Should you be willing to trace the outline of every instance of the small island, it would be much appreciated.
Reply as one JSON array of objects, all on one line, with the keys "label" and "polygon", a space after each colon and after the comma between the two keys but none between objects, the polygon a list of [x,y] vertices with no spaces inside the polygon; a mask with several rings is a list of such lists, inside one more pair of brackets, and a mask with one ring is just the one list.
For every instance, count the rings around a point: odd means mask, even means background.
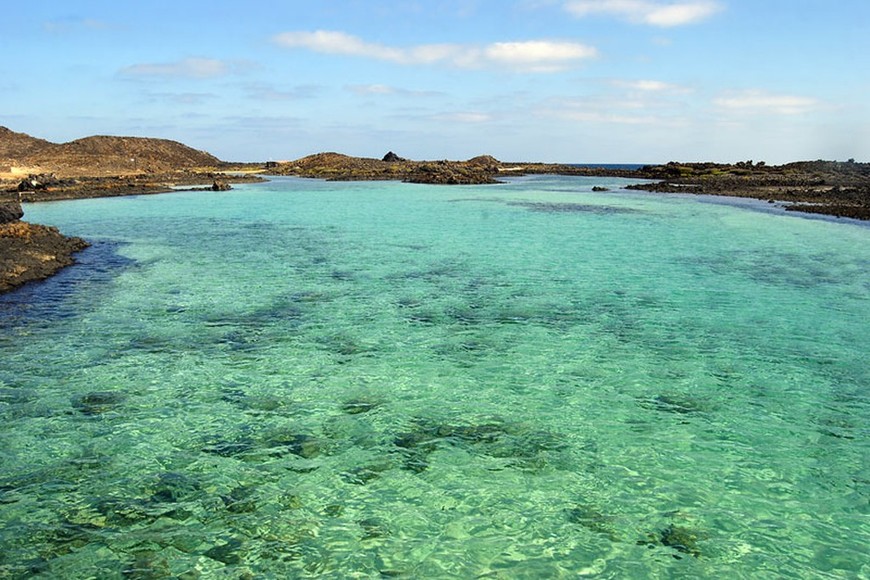
[{"label": "small island", "polygon": [[0,292],[8,291],[29,281],[42,279],[74,261],[73,254],[88,246],[85,240],[64,237],[57,229],[24,222],[21,203],[100,197],[162,193],[185,188],[210,191],[226,191],[234,183],[263,181],[268,174],[339,181],[371,181],[384,180],[447,186],[493,184],[512,176],[547,174],[638,179],[629,189],[662,193],[717,195],[744,197],[784,203],[784,209],[870,221],[870,163],[827,161],[805,161],[776,166],[750,160],[733,164],[672,162],[629,169],[534,162],[504,162],[486,154],[462,161],[420,161],[405,159],[391,151],[380,158],[360,158],[333,152],[316,153],[293,161],[257,163],[235,163],[223,161],[210,154],[171,140],[137,137],[94,136],[58,144],[0,127]]}]

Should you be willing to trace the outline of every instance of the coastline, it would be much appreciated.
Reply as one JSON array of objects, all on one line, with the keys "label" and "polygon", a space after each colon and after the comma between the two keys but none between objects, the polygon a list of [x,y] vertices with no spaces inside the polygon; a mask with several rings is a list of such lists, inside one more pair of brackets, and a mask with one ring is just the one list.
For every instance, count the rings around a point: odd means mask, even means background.
[{"label": "coastline", "polygon": [[798,162],[775,166],[750,161],[733,164],[671,162],[663,165],[646,165],[631,169],[627,168],[532,162],[502,162],[486,154],[464,161],[414,161],[403,159],[390,152],[382,159],[357,158],[334,153],[319,153],[288,162],[266,164],[265,169],[273,174],[341,181],[386,180],[445,185],[486,184],[498,183],[501,177],[548,174],[591,177],[613,177],[644,180],[628,189],[661,193],[700,194],[706,195],[743,197],[785,204],[786,210],[865,220],[870,220],[870,163],[824,161]]},{"label": "coastline", "polygon": [[20,202],[41,202],[177,192],[180,186],[192,190],[225,191],[234,183],[267,181],[262,175],[276,175],[336,181],[366,181],[379,180],[442,185],[476,185],[501,183],[500,178],[549,174],[592,177],[614,177],[643,180],[626,188],[641,192],[720,196],[760,200],[784,209],[834,218],[870,220],[870,163],[820,161],[771,166],[750,161],[735,164],[683,163],[637,166],[632,168],[531,162],[506,163],[486,154],[464,161],[415,161],[402,158],[390,152],[381,159],[355,157],[330,152],[311,155],[290,162],[246,163],[226,163],[204,168],[178,168],[170,171],[108,174],[82,169],[56,177],[54,173],[33,174],[0,181],[0,293],[8,292],[30,281],[42,280],[74,262],[75,253],[87,247],[88,242],[79,238],[63,236],[56,228],[24,222]]},{"label": "coastline", "polygon": [[188,190],[221,191],[231,189],[231,183],[264,181],[261,177],[246,175],[228,175],[221,173],[208,172],[161,175],[93,177],[60,180],[51,176],[29,176],[33,189],[6,186],[0,193],[0,294],[12,291],[28,283],[47,279],[62,269],[75,263],[75,255],[91,245],[80,237],[65,236],[57,228],[23,221],[24,213],[21,202],[27,203],[167,193],[179,191],[178,186],[190,186]]},{"label": "coastline", "polygon": [[0,208],[0,293],[11,291],[29,282],[46,279],[65,267],[74,264],[74,255],[90,245],[86,240],[76,237],[69,237],[62,234],[54,227],[28,223],[20,219],[24,215],[19,203],[1,203]]}]

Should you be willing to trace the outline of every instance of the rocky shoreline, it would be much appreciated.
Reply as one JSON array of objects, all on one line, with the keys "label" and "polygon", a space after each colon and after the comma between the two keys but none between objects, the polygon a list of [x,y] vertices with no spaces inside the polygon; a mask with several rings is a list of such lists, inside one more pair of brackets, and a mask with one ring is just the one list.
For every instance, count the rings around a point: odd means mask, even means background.
[{"label": "rocky shoreline", "polygon": [[[494,184],[508,177],[536,174],[549,174],[637,179],[642,182],[628,188],[642,191],[747,197],[785,204],[785,209],[870,221],[870,163],[824,161],[798,162],[775,167],[750,161],[733,164],[673,162],[630,169],[543,163],[506,163],[486,154],[463,161],[413,161],[389,152],[382,158],[360,158],[330,152],[313,154],[294,161],[232,164],[174,141],[147,138],[94,136],[59,145],[0,127],[0,293],[34,280],[44,279],[74,261],[73,255],[88,245],[83,239],[65,237],[55,228],[22,222],[21,203],[163,193],[180,189],[224,191],[234,183],[265,181],[259,174],[283,175],[339,181],[384,180],[443,185]],[[22,176],[22,168],[37,169]]]},{"label": "rocky shoreline", "polygon": [[752,198],[785,204],[786,210],[865,220],[870,220],[870,163],[820,161],[771,166],[750,161],[736,164],[676,163],[644,166],[633,170],[540,163],[504,163],[490,156],[480,156],[464,161],[410,161],[389,152],[383,159],[358,158],[334,153],[322,153],[283,163],[223,165],[223,171],[203,171],[181,170],[172,172],[100,176],[56,177],[52,174],[31,175],[16,182],[7,181],[0,186],[0,294],[30,281],[41,280],[74,262],[74,254],[89,245],[83,239],[65,237],[55,228],[23,222],[20,203],[162,193],[188,186],[192,190],[224,191],[231,188],[230,183],[265,181],[257,172],[339,181],[399,180],[411,183],[450,185],[493,184],[507,177],[538,174],[633,178],[644,182],[627,187],[635,190],[662,193],[695,194]]},{"label": "rocky shoreline", "polygon": [[262,177],[248,174],[232,174],[208,171],[203,172],[182,171],[169,173],[102,176],[84,176],[72,178],[59,178],[52,174],[32,174],[17,182],[7,181],[0,191],[0,201],[38,202],[165,193],[182,189],[222,191],[229,190],[234,183],[257,182],[265,181]]},{"label": "rocky shoreline", "polygon": [[75,263],[75,254],[90,245],[82,238],[65,236],[56,228],[22,221],[24,214],[21,203],[152,194],[179,191],[179,187],[189,190],[224,191],[231,189],[231,183],[265,181],[261,177],[242,174],[238,175],[213,172],[182,172],[167,174],[58,178],[51,174],[30,175],[16,183],[8,181],[0,189],[0,293],[11,291],[27,283],[46,279],[62,269]]},{"label": "rocky shoreline", "polygon": [[820,160],[773,166],[750,161],[733,164],[695,163],[670,163],[663,165],[642,167],[638,172],[655,182],[627,186],[630,189],[662,193],[695,194],[751,198],[785,204],[786,211],[795,211],[870,221],[870,163],[824,161]]},{"label": "rocky shoreline", "polygon": [[7,292],[28,282],[45,279],[61,269],[74,263],[74,254],[89,246],[88,242],[78,237],[68,237],[61,234],[57,228],[29,223],[21,220],[23,213],[21,206],[16,202],[0,204],[0,293]]},{"label": "rocky shoreline", "polygon": [[464,161],[413,161],[404,159],[390,152],[381,159],[359,158],[333,153],[320,153],[289,162],[267,164],[266,171],[274,174],[342,181],[375,180],[400,180],[404,182],[452,185],[497,183],[505,177],[535,174],[550,174],[601,177],[615,177],[644,180],[628,189],[664,193],[696,194],[743,197],[784,203],[786,210],[820,214],[864,220],[870,220],[870,163],[824,161],[800,162],[774,166],[749,161],[732,164],[700,163],[672,163],[627,169],[543,163],[504,163],[490,156],[480,156]]}]

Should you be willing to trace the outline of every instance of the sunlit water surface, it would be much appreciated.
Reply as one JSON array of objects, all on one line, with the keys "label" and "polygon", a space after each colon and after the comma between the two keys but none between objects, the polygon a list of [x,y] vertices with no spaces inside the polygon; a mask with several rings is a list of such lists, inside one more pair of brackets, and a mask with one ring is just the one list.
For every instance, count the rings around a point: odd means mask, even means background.
[{"label": "sunlit water surface", "polygon": [[[536,177],[483,187],[440,187],[387,183],[336,183],[283,179],[221,193],[200,192],[29,205],[26,217],[93,241],[76,267],[0,299],[0,578],[276,578],[299,577],[515,578],[578,577],[852,578],[869,575],[870,228],[853,222],[809,219],[754,204],[747,208],[691,197],[628,193],[618,180]],[[601,183],[615,191],[592,193]]]}]

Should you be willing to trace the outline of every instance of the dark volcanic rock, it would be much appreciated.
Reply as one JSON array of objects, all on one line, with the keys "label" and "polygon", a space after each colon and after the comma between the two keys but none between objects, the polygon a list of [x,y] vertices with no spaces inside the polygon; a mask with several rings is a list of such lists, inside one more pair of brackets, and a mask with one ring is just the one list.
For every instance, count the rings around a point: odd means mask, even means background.
[{"label": "dark volcanic rock", "polygon": [[232,189],[231,185],[230,185],[224,181],[220,180],[215,180],[212,185],[211,188],[212,191],[228,191]]},{"label": "dark volcanic rock", "polygon": [[0,203],[0,224],[5,224],[18,221],[24,216],[23,211],[20,204],[16,202],[11,202],[9,203]]},{"label": "dark volcanic rock", "polygon": [[412,171],[405,177],[404,181],[414,183],[449,185],[464,185],[497,183],[493,176],[492,172],[482,167],[470,165],[465,163],[444,161],[420,164],[416,169]]},{"label": "dark volcanic rock", "polygon": [[797,162],[779,166],[770,166],[762,162],[754,163],[750,161],[733,164],[699,163],[681,163],[671,162],[665,165],[645,166],[638,170],[639,177],[661,181],[628,186],[627,188],[663,193],[720,195],[795,203],[788,210],[864,219],[870,219],[870,163],[821,161]]},{"label": "dark volcanic rock", "polygon": [[498,161],[491,157],[484,156],[464,162],[447,160],[432,162],[405,160],[390,152],[382,159],[358,158],[332,152],[311,155],[291,162],[279,164],[274,170],[275,174],[292,175],[303,177],[345,181],[382,180],[400,180],[413,183],[442,184],[483,184],[496,182],[493,176],[498,170]]},{"label": "dark volcanic rock", "polygon": [[391,163],[400,162],[406,161],[406,159],[400,157],[390,150],[382,159],[382,161]]},{"label": "dark volcanic rock", "polygon": [[56,228],[31,224],[19,221],[15,221],[0,225],[0,292],[4,292],[31,281],[41,280],[74,263],[73,254],[87,247],[89,243],[79,238],[63,236]]},{"label": "dark volcanic rock", "polygon": [[47,190],[48,188],[67,184],[66,182],[59,180],[52,174],[32,174],[18,183],[17,189],[19,192]]}]

